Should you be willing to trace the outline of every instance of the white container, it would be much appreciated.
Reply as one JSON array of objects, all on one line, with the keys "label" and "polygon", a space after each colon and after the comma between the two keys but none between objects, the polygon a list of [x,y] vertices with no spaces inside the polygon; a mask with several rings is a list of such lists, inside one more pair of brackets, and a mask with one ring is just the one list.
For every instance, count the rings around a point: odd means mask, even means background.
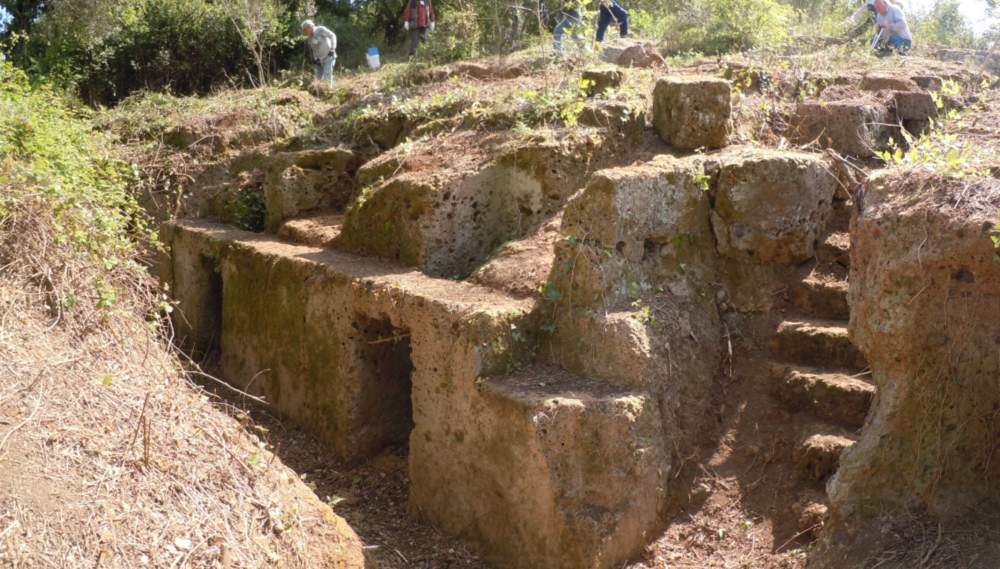
[{"label": "white container", "polygon": [[372,47],[369,48],[366,56],[367,60],[367,64],[370,69],[374,70],[380,68],[380,56],[378,48]]}]

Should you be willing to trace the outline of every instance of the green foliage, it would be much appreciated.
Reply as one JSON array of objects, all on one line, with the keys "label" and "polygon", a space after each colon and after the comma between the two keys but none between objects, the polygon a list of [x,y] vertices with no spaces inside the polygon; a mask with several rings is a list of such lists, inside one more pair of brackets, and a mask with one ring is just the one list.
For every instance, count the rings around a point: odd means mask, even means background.
[{"label": "green foliage", "polygon": [[233,206],[233,210],[237,226],[248,231],[260,232],[264,230],[266,221],[266,204],[263,190],[259,187],[248,187],[242,189],[238,192]]},{"label": "green foliage", "polygon": [[520,121],[532,124],[543,124],[557,119],[562,121],[566,126],[572,127],[578,124],[579,117],[584,109],[588,91],[593,82],[583,79],[576,82],[573,87],[563,83],[541,90],[532,89],[521,92],[515,98],[515,104],[524,110],[523,114],[526,120]]},{"label": "green foliage", "polygon": [[959,0],[937,0],[928,14],[914,20],[913,25],[913,32],[915,37],[920,39],[920,43],[965,47],[973,47],[975,39],[971,28],[961,13],[961,8]]},{"label": "green foliage", "polygon": [[84,305],[107,310],[120,302],[122,283],[133,283],[143,271],[137,263],[137,240],[150,243],[153,238],[140,207],[128,191],[134,175],[128,165],[110,158],[105,139],[93,134],[86,122],[47,87],[31,87],[25,74],[0,60],[0,264],[15,262],[29,265],[24,269],[29,273],[43,275],[48,292],[54,297],[51,304],[65,311]]},{"label": "green foliage", "polygon": [[[890,138],[889,149],[877,153],[882,160],[889,164],[915,166],[941,174],[959,178],[970,176],[989,176],[986,166],[990,158],[987,150],[963,137],[936,129],[915,140],[903,131],[909,150],[904,152],[903,146]],[[955,120],[954,115],[944,119],[948,121]]]},{"label": "green foliage", "polygon": [[32,70],[59,83],[77,87],[87,101],[105,103],[118,101],[137,89],[166,90],[182,94],[205,93],[219,85],[259,82],[275,63],[275,56],[290,48],[293,40],[285,14],[273,0],[226,0],[218,3],[205,0],[128,0],[123,2],[68,0],[53,5],[37,23],[29,45]]},{"label": "green foliage", "polygon": [[470,9],[460,9],[447,12],[438,21],[435,32],[428,35],[427,40],[420,45],[417,52],[417,59],[424,62],[437,63],[444,63],[461,59],[468,59],[477,57],[482,54],[481,45],[484,39],[482,27],[476,12]]},{"label": "green foliage", "polygon": [[695,51],[706,53],[719,53],[756,47],[779,45],[787,41],[790,27],[794,20],[795,13],[792,8],[775,0],[695,0],[678,4],[665,38],[671,50],[676,52]]}]

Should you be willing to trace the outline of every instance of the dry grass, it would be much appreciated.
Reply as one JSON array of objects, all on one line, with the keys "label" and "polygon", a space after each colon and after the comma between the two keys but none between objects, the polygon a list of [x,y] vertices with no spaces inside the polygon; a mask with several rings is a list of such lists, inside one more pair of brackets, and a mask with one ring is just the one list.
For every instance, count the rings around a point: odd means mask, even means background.
[{"label": "dry grass", "polygon": [[36,296],[6,273],[0,273],[0,470],[0,567],[87,567],[338,567],[349,551],[360,557],[360,548],[350,529],[310,492],[264,445],[241,425],[240,418],[220,411],[205,393],[186,380],[176,361],[140,319],[117,319],[113,328],[101,326],[84,335],[71,333],[38,307]]}]

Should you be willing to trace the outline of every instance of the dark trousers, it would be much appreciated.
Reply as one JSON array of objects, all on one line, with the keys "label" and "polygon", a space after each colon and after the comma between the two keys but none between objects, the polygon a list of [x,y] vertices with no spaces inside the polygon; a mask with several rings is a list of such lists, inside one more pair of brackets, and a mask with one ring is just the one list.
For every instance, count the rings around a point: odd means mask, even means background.
[{"label": "dark trousers", "polygon": [[411,56],[415,55],[418,45],[425,39],[427,28],[425,27],[411,27],[409,31],[409,38],[410,42],[409,49],[409,55]]},{"label": "dark trousers", "polygon": [[608,7],[601,5],[599,10],[596,39],[599,43],[604,40],[606,31],[612,20],[617,20],[619,27],[621,37],[626,37],[628,30],[628,13],[618,2],[614,2]]}]

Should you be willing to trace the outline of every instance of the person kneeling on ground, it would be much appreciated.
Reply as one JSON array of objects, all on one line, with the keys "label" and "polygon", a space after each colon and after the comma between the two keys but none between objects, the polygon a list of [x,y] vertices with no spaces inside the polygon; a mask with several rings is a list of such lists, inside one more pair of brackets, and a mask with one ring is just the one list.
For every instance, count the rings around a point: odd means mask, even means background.
[{"label": "person kneeling on ground", "polygon": [[889,48],[893,49],[900,53],[904,53],[912,47],[912,37],[902,9],[898,6],[886,0],[875,0],[876,24],[883,36],[887,36],[886,42]]},{"label": "person kneeling on ground", "polygon": [[337,39],[335,33],[323,26],[316,26],[312,20],[305,20],[302,25],[303,32],[306,37],[310,55],[315,67],[315,78],[320,81],[332,83],[332,74],[336,61],[336,53]]},{"label": "person kneeling on ground", "polygon": [[419,43],[424,41],[427,30],[434,31],[435,23],[435,18],[431,0],[408,0],[403,15],[404,25],[404,29],[408,31],[410,40],[409,53],[411,57],[415,54]]},{"label": "person kneeling on ground", "polygon": [[562,46],[562,37],[566,30],[570,30],[572,36],[577,45],[582,47],[583,40],[579,32],[582,25],[582,18],[576,2],[570,1],[564,5],[560,13],[560,20],[555,27],[553,33],[553,48],[557,51],[561,50]]},{"label": "person kneeling on ground", "polygon": [[605,33],[612,20],[618,23],[621,37],[626,37],[628,32],[628,13],[617,0],[599,0],[599,10],[596,40],[601,43],[604,39]]}]

